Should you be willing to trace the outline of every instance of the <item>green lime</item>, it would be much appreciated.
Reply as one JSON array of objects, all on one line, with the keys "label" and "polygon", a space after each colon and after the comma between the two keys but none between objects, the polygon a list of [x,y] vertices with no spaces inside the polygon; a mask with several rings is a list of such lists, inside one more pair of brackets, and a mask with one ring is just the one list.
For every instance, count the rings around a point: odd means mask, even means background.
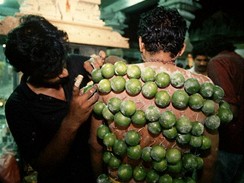
[{"label": "green lime", "polygon": [[101,72],[103,77],[107,79],[108,79],[114,76],[115,72],[114,69],[114,65],[110,63],[105,63],[101,68]]},{"label": "green lime", "polygon": [[159,88],[167,88],[165,87],[169,86],[170,82],[170,77],[168,73],[164,72],[161,72],[157,74],[155,78],[155,82]]},{"label": "green lime", "polygon": [[158,88],[155,82],[150,81],[146,82],[142,87],[142,90],[141,91],[144,97],[150,99],[152,98],[156,95]]},{"label": "green lime", "polygon": [[173,181],[172,177],[168,174],[163,174],[164,175],[160,176],[160,179],[159,177],[158,183],[173,183]]},{"label": "green lime", "polygon": [[141,77],[141,70],[139,66],[138,65],[130,64],[132,65],[128,65],[127,70],[127,75],[129,78],[133,78],[138,79]]},{"label": "green lime", "polygon": [[126,92],[130,95],[134,96],[140,93],[142,89],[142,85],[140,81],[140,80],[132,78],[132,79],[127,80],[125,86]]},{"label": "green lime", "polygon": [[195,94],[190,95],[188,103],[189,107],[194,110],[198,110],[201,109],[204,103],[204,98],[199,93],[195,93]]},{"label": "green lime", "polygon": [[112,147],[114,145],[116,138],[115,134],[111,133],[106,133],[103,138],[103,144],[107,147]]},{"label": "green lime", "polygon": [[160,116],[160,112],[158,108],[156,106],[152,105],[150,106],[145,110],[145,114],[146,118],[149,122],[153,122],[158,121]]},{"label": "green lime", "polygon": [[213,90],[213,96],[212,97],[215,102],[219,103],[223,98],[225,94],[224,89],[217,85],[214,85]]},{"label": "green lime", "polygon": [[123,61],[118,61],[114,63],[115,73],[116,75],[120,76],[124,76],[127,72],[127,66],[125,62]]},{"label": "green lime", "polygon": [[105,174],[101,174],[97,177],[97,181],[96,179],[97,183],[112,183],[109,177],[107,177],[109,176]]},{"label": "green lime", "polygon": [[97,101],[94,106],[93,108],[93,112],[96,113],[94,114],[100,117],[102,117],[102,113],[103,109],[106,105],[101,101]]},{"label": "green lime", "polygon": [[84,93],[85,93],[89,90],[94,86],[93,84],[89,84],[87,85],[82,88]]},{"label": "green lime", "polygon": [[117,112],[114,116],[114,121],[117,126],[122,127],[127,127],[129,126],[131,122],[131,118],[124,115],[120,112]]},{"label": "green lime", "polygon": [[159,122],[151,122],[147,124],[147,128],[150,133],[154,135],[157,135],[161,133],[161,126]]},{"label": "green lime", "polygon": [[198,165],[198,162],[196,156],[190,153],[187,153],[183,155],[182,159],[183,167],[188,171],[192,171],[196,169]]},{"label": "green lime", "polygon": [[104,124],[101,124],[97,129],[97,135],[100,139],[104,139],[102,138],[108,133],[110,133],[110,130],[108,126]]},{"label": "green lime", "polygon": [[201,123],[197,121],[192,123],[192,127],[191,134],[195,136],[199,136],[203,134],[204,130],[204,125]]},{"label": "green lime", "polygon": [[220,107],[217,112],[217,114],[220,119],[221,123],[226,124],[232,121],[233,117],[233,114],[230,108],[229,109],[227,108]]},{"label": "green lime", "polygon": [[143,166],[139,165],[137,166],[133,169],[133,177],[135,181],[140,181],[140,182],[144,180],[145,179],[147,174],[146,170]]},{"label": "green lime", "polygon": [[102,94],[106,94],[110,92],[111,90],[111,84],[109,80],[107,79],[102,79],[98,84],[98,91],[102,93]]},{"label": "green lime", "polygon": [[177,174],[182,172],[183,167],[182,162],[182,160],[178,161],[178,162],[174,164],[169,164],[168,162],[168,166],[167,169],[169,173]]},{"label": "green lime", "polygon": [[191,138],[191,134],[190,133],[184,134],[182,134],[178,133],[176,139],[177,143],[181,145],[185,145],[189,143]]},{"label": "green lime", "polygon": [[168,129],[174,126],[176,122],[176,118],[175,114],[171,111],[165,111],[160,115],[159,120],[159,122],[164,129]]},{"label": "green lime", "polygon": [[116,139],[114,144],[113,146],[113,150],[114,154],[119,155],[117,156],[121,156],[125,155],[125,154],[127,151],[127,146],[125,142],[126,141],[124,141],[120,139]]},{"label": "green lime", "polygon": [[121,160],[115,156],[111,156],[111,157],[108,162],[108,166],[113,169],[115,169],[119,168],[120,164],[121,164]]},{"label": "green lime", "polygon": [[184,179],[184,183],[196,183],[196,181],[191,177],[187,177]]},{"label": "green lime", "polygon": [[172,98],[172,104],[175,108],[180,109],[184,109],[188,106],[189,96],[184,90],[177,90],[173,93]]},{"label": "green lime", "polygon": [[110,159],[113,155],[112,153],[108,151],[104,151],[103,154],[103,161],[105,164],[109,164],[108,163]]},{"label": "green lime", "polygon": [[101,69],[94,69],[91,73],[92,81],[95,83],[99,83],[100,80],[104,79],[102,74]]},{"label": "green lime", "polygon": [[178,71],[173,72],[170,76],[171,81],[171,85],[177,88],[179,88],[183,86],[185,81],[185,79],[182,73]]},{"label": "green lime", "polygon": [[110,80],[111,84],[111,89],[116,93],[118,93],[124,91],[125,87],[126,79],[121,76],[116,76],[114,77]]},{"label": "green lime", "polygon": [[131,165],[127,164],[121,164],[118,169],[118,176],[120,181],[125,182],[129,182],[129,181],[133,176],[133,167],[132,169]]},{"label": "green lime", "polygon": [[169,148],[171,149],[167,149],[166,154],[166,158],[167,162],[171,164],[175,164],[181,160],[181,151],[179,149],[175,148]]},{"label": "green lime", "polygon": [[159,91],[158,91],[155,96],[155,101],[156,105],[163,108],[163,107],[167,107],[170,103],[171,99],[171,97],[168,92],[169,91],[163,90]]},{"label": "green lime", "polygon": [[142,110],[136,110],[136,112],[132,115],[131,120],[133,124],[140,125],[145,125],[146,123],[146,119],[145,112]]},{"label": "green lime", "polygon": [[142,153],[141,157],[145,162],[149,162],[152,161],[151,155],[151,151],[152,147],[148,146],[147,146],[142,149]]},{"label": "green lime", "polygon": [[154,69],[150,67],[146,67],[141,73],[141,77],[142,81],[146,82],[150,81],[154,81],[155,79],[156,73]]},{"label": "green lime", "polygon": [[121,102],[120,109],[121,113],[128,117],[132,116],[136,111],[136,103],[135,105],[134,101],[130,100],[125,100]]},{"label": "green lime", "polygon": [[197,169],[202,169],[204,165],[204,162],[202,158],[198,156],[196,156],[197,164]]},{"label": "green lime", "polygon": [[201,86],[199,93],[205,98],[209,98],[212,97],[212,96],[214,92],[214,84],[209,82],[204,82],[206,83],[202,83]]},{"label": "green lime", "polygon": [[126,132],[125,137],[125,141],[128,145],[133,146],[138,145],[140,143],[141,137],[140,133],[134,130],[128,130],[130,131]]},{"label": "green lime", "polygon": [[108,106],[105,106],[102,111],[102,114],[103,118],[107,120],[108,121],[113,121],[114,119],[114,115],[108,108]]},{"label": "green lime", "polygon": [[120,107],[122,100],[120,98],[116,97],[111,97],[113,98],[110,98],[107,104],[108,107],[110,111],[114,114],[120,111]]},{"label": "green lime", "polygon": [[150,169],[147,173],[146,178],[146,182],[149,183],[153,183],[158,182],[159,178],[159,174],[153,169]]},{"label": "green lime", "polygon": [[184,115],[183,115],[179,117],[176,122],[176,128],[179,133],[185,134],[190,132],[192,128],[192,123],[188,117]]},{"label": "green lime", "polygon": [[211,147],[211,143],[212,145],[211,139],[207,136],[203,135],[202,138],[202,144],[200,148],[200,149],[205,150],[212,148]]},{"label": "green lime", "polygon": [[173,179],[173,183],[185,183],[184,179],[182,177],[178,177]]},{"label": "green lime", "polygon": [[178,133],[177,132],[176,128],[174,126],[168,129],[164,129],[162,132],[163,135],[168,139],[172,140],[176,138]]},{"label": "green lime", "polygon": [[222,100],[219,102],[219,106],[220,108],[231,109],[230,104],[224,100]]},{"label": "green lime", "polygon": [[205,100],[201,109],[202,112],[207,116],[208,116],[215,113],[215,104],[213,100],[208,99],[206,100]]},{"label": "green lime", "polygon": [[200,89],[201,85],[200,87],[200,84],[196,78],[189,78],[185,81],[184,86],[184,88],[186,92],[190,95],[197,93]]},{"label": "green lime", "polygon": [[152,164],[153,168],[158,172],[162,172],[166,170],[167,166],[167,163],[166,159],[163,159],[159,161],[153,161]]},{"label": "green lime", "polygon": [[197,148],[201,147],[202,143],[202,136],[196,136],[192,135],[189,143],[191,147]]},{"label": "green lime", "polygon": [[135,160],[136,160],[140,159],[142,152],[141,146],[140,145],[136,145],[134,146],[128,146],[127,149],[127,155],[130,159]]},{"label": "green lime", "polygon": [[220,125],[220,119],[217,115],[213,114],[215,115],[211,115],[206,118],[205,117],[204,124],[208,129],[213,130],[217,130]]},{"label": "green lime", "polygon": [[153,147],[152,145],[151,153],[150,151],[151,157],[152,159],[156,161],[161,161],[164,157],[165,159],[166,151],[166,150],[163,146],[159,145],[154,145]]}]

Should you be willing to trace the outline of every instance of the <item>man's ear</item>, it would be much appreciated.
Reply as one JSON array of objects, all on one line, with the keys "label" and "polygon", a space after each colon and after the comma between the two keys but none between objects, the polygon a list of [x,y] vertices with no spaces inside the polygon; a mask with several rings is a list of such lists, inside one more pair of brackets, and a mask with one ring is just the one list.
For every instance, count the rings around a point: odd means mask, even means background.
[{"label": "man's ear", "polygon": [[141,54],[145,48],[144,43],[142,41],[141,35],[138,39],[139,47]]}]

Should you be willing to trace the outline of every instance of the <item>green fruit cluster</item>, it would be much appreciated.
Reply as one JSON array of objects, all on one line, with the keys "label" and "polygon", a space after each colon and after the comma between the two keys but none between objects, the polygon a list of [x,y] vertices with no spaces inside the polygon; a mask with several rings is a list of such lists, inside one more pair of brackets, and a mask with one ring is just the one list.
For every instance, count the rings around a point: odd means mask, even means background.
[{"label": "green fruit cluster", "polygon": [[[146,127],[149,132],[153,135],[157,135],[161,134],[170,141],[176,141],[179,146],[186,146],[192,150],[188,153],[184,153],[177,149],[171,148],[162,150],[163,146],[159,145],[157,147],[141,147],[140,142],[142,137],[140,133],[134,130],[130,130],[125,134],[123,139],[118,139],[109,129],[105,124],[98,128],[97,135],[103,142],[107,149],[104,160],[108,167],[118,170],[118,175],[119,181],[125,182],[133,178],[137,181],[156,182],[162,182],[165,180],[171,182],[178,179],[190,180],[193,173],[203,166],[203,161],[200,156],[201,152],[211,149],[211,141],[208,137],[204,135],[204,128],[211,131],[217,130],[220,125],[228,123],[232,120],[233,115],[227,102],[223,101],[224,93],[222,88],[209,82],[201,83],[195,78],[190,78],[186,79],[179,71],[170,74],[163,72],[158,73],[148,66],[142,71],[138,65],[127,65],[121,61],[114,64],[105,64],[100,70],[94,70],[93,82],[98,84],[98,91],[102,94],[107,94],[112,91],[119,94],[125,90],[129,96],[135,96],[140,93],[147,99],[154,100],[155,105],[148,106],[144,111],[136,108],[136,104],[131,100],[122,100],[117,97],[110,98],[107,104],[100,101],[95,104],[93,111],[96,116],[104,119],[110,122],[114,122],[118,129],[128,127],[132,124],[139,127]],[[190,121],[188,117],[183,115],[177,118],[173,112],[166,109],[171,103],[175,109],[184,110],[189,107],[194,111],[201,112],[207,117],[202,121]],[[133,166],[122,161],[125,157],[135,161],[139,161],[138,166]],[[172,86],[176,89],[171,96],[167,90],[168,85]],[[164,109],[163,112],[159,109]]]}]

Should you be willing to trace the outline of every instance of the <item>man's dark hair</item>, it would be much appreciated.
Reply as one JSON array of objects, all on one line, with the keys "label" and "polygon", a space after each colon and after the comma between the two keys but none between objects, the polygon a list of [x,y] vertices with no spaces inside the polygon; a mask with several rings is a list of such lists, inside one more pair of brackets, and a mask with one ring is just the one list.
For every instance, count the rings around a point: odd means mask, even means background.
[{"label": "man's dark hair", "polygon": [[165,52],[169,52],[172,54],[171,57],[175,57],[180,51],[183,47],[186,33],[187,29],[186,22],[176,9],[167,9],[161,6],[152,10],[141,15],[139,23],[138,32],[138,36],[142,37],[142,41],[145,45],[145,49],[150,52],[158,52],[161,50]]},{"label": "man's dark hair", "polygon": [[200,42],[199,42],[192,44],[193,48],[191,52],[193,58],[195,59],[197,57],[195,56],[202,55],[208,56],[208,51],[206,47],[206,45],[207,47],[206,42],[202,41]]},{"label": "man's dark hair", "polygon": [[26,15],[20,18],[20,25],[8,33],[6,45],[5,54],[10,64],[15,68],[17,72],[22,71],[26,76],[30,76],[33,78],[43,80],[57,77],[62,71],[65,64],[66,60],[68,45],[68,37],[66,32],[59,30],[53,25],[43,17],[35,15]]}]

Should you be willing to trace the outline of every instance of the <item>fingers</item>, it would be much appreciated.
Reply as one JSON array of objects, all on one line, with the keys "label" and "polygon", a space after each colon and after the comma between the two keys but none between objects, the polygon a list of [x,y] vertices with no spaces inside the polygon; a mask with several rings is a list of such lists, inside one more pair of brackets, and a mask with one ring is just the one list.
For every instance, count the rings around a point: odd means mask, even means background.
[{"label": "fingers", "polygon": [[105,52],[101,50],[98,55],[93,54],[89,60],[84,62],[84,68],[85,68],[87,72],[91,73],[93,69],[96,69],[101,67],[104,63],[105,57],[106,59],[106,54]]},{"label": "fingers", "polygon": [[83,79],[83,76],[82,75],[78,75],[75,79],[75,82],[73,88],[73,95],[78,95],[79,93],[81,83]]}]

